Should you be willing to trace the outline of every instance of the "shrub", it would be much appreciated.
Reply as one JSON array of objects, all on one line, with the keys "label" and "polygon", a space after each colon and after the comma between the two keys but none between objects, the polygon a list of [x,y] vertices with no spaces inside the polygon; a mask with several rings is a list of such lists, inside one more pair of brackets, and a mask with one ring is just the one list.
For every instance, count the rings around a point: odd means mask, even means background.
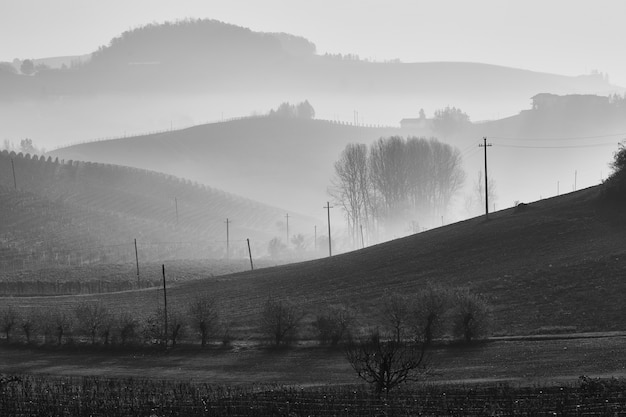
[{"label": "shrub", "polygon": [[276,346],[283,344],[288,345],[297,339],[300,322],[303,316],[294,304],[286,300],[280,300],[269,296],[261,312],[260,325],[261,332]]},{"label": "shrub", "polygon": [[354,315],[349,309],[342,305],[330,306],[322,313],[317,314],[316,320],[313,323],[318,339],[321,344],[328,344],[335,346],[344,340],[349,340],[351,336],[351,330],[354,320]]},{"label": "shrub", "polygon": [[480,295],[471,293],[467,288],[456,292],[454,296],[453,323],[453,332],[456,337],[466,342],[470,342],[479,338],[487,336],[491,325],[491,309],[485,298]]}]

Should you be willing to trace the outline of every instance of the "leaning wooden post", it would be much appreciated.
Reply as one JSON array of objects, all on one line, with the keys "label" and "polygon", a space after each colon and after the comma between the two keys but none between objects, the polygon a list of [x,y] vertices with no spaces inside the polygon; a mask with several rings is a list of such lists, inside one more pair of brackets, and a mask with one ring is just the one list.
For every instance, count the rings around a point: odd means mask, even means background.
[{"label": "leaning wooden post", "polygon": [[254,270],[252,258],[251,254],[250,241],[248,237],[247,242],[249,252],[249,256],[251,268],[251,270]]}]

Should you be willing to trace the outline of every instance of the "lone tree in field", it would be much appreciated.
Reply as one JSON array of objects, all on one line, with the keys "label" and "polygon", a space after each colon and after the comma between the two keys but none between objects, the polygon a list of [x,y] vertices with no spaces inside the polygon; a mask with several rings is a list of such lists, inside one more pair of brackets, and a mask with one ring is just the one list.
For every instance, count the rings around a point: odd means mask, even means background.
[{"label": "lone tree in field", "polygon": [[219,326],[219,315],[217,306],[215,300],[204,295],[195,298],[189,307],[189,317],[194,330],[198,333],[201,339],[201,346],[205,347],[209,338],[213,337],[217,331]]},{"label": "lone tree in field", "polygon": [[419,374],[425,370],[424,362],[426,345],[413,343],[399,342],[393,339],[382,339],[378,333],[372,333],[368,339],[360,342],[350,342],[346,347],[345,354],[352,367],[356,372],[358,377],[371,384],[377,394],[386,393],[393,388],[405,382],[418,380]]},{"label": "lone tree in field", "polygon": [[295,305],[288,301],[277,299],[273,297],[269,297],[266,302],[261,313],[261,319],[260,326],[261,332],[271,340],[275,346],[288,345],[297,338],[300,322],[303,315]]}]

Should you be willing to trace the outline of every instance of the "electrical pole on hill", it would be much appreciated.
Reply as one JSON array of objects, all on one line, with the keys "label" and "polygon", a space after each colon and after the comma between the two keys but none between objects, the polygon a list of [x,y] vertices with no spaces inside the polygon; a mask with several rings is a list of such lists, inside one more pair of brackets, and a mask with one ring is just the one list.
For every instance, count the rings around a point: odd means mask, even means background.
[{"label": "electrical pole on hill", "polygon": [[177,201],[177,197],[175,197],[175,205],[176,221],[176,226],[178,226],[179,222],[178,206]]},{"label": "electrical pole on hill", "polygon": [[484,149],[484,153],[485,175],[485,214],[487,220],[488,218],[489,213],[488,196],[488,191],[489,193],[488,187],[487,160],[487,147],[491,147],[493,145],[491,144],[487,144],[487,138],[483,137],[484,144],[479,144],[479,147],[483,147]]},{"label": "electrical pole on hill", "polygon": [[289,246],[289,217],[290,217],[288,213],[285,215],[286,221],[286,236],[287,240],[286,241],[286,245]]},{"label": "electrical pole on hill", "polygon": [[329,205],[329,202],[327,202],[327,206],[323,207],[326,209],[327,209],[328,217],[328,225],[329,253],[329,257],[332,256],[332,251],[331,236],[331,232],[330,213],[330,209],[333,208],[333,207]]},{"label": "electrical pole on hill", "polygon": [[226,222],[226,257],[228,261],[229,259],[229,224],[233,222],[231,221],[227,218],[225,224]]},{"label": "electrical pole on hill", "polygon": [[15,190],[17,190],[16,179],[14,164],[14,162],[13,158],[11,158],[12,174],[13,172],[14,186]]}]

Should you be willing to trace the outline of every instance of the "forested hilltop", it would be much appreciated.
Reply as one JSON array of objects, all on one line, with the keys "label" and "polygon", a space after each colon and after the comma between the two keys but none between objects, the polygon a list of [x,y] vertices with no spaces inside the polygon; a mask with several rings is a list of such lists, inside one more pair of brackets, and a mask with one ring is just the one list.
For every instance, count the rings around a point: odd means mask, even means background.
[{"label": "forested hilltop", "polygon": [[497,93],[496,89],[521,92],[529,95],[543,91],[559,93],[583,91],[608,91],[612,89],[606,78],[599,74],[580,77],[568,77],[482,64],[462,63],[430,63],[370,62],[353,55],[317,55],[315,45],[307,39],[289,34],[255,32],[245,28],[213,20],[197,20],[190,19],[172,23],[152,24],[130,30],[111,40],[109,45],[99,47],[87,62],[76,62],[74,66],[55,69],[49,68],[45,64],[33,65],[32,60],[24,60],[18,69],[10,65],[0,65],[0,89],[4,98],[34,97],[135,91],[166,92],[201,91],[205,92],[230,91],[321,91],[339,93],[454,93],[458,95],[481,92],[484,96]]}]

